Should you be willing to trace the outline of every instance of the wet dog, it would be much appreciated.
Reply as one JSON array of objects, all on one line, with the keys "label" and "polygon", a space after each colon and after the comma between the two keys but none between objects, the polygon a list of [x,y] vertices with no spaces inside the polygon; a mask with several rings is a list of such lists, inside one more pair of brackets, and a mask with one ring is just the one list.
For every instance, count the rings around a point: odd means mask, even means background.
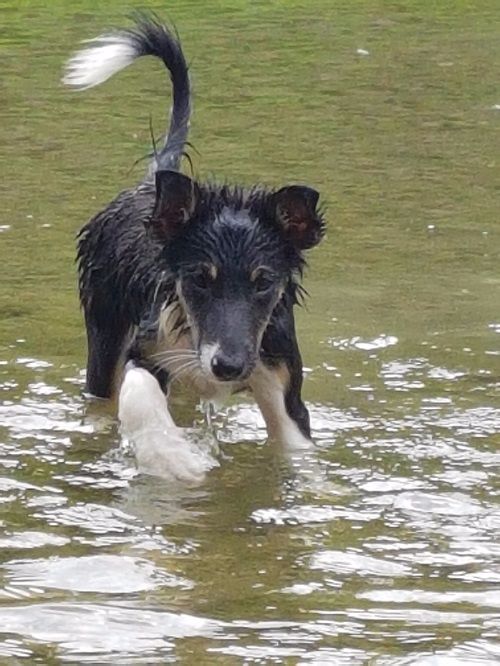
[{"label": "wet dog", "polygon": [[[201,398],[216,401],[244,388],[252,392],[265,420],[269,436],[292,446],[302,446],[311,441],[309,414],[301,398],[302,363],[295,332],[294,309],[301,296],[300,282],[305,263],[304,251],[316,245],[323,237],[324,225],[316,190],[303,185],[290,185],[274,190],[258,186],[247,188],[199,182],[179,172],[186,144],[191,107],[191,92],[187,66],[178,38],[153,16],[140,15],[132,29],[111,32],[98,37],[69,61],[63,82],[78,90],[98,85],[140,57],[149,55],[160,59],[169,72],[174,94],[169,128],[163,147],[155,154],[145,179],[133,188],[124,191],[80,231],[78,243],[79,283],[88,341],[87,391],[106,399],[121,385],[120,417],[125,421],[130,404],[145,424],[151,416],[151,392],[167,394],[177,381],[187,381]],[[147,383],[136,382],[147,372]]]}]

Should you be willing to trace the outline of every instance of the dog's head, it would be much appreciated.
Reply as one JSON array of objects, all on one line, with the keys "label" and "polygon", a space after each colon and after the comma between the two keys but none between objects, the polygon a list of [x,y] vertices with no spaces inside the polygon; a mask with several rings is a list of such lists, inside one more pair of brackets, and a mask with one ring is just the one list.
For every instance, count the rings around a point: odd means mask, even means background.
[{"label": "dog's head", "polygon": [[162,255],[175,278],[176,294],[186,318],[204,373],[221,381],[245,380],[251,373],[258,359],[262,337],[276,307],[285,294],[295,293],[296,283],[304,264],[303,251],[316,245],[321,239],[324,227],[321,215],[317,210],[318,192],[305,186],[289,186],[273,192],[256,189],[246,192],[237,189],[200,186],[184,175],[170,171],[159,171],[156,175],[156,199],[153,213],[147,224],[148,229],[164,247]]}]

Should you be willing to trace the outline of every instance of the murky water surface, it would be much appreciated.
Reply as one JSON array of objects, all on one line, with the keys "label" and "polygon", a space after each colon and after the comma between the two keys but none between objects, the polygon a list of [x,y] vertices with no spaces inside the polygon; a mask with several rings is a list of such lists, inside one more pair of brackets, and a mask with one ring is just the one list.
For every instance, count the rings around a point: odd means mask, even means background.
[{"label": "murky water surface", "polygon": [[[1,294],[0,529],[0,662],[5,663],[237,663],[424,665],[500,664],[500,375],[500,233],[498,229],[499,45],[497,2],[442,3],[422,2],[247,2],[154,4],[175,19],[191,61],[197,96],[192,137],[196,172],[248,183],[302,181],[318,186],[328,204],[329,237],[310,257],[308,308],[297,315],[306,370],[305,390],[317,441],[317,450],[293,458],[267,443],[260,415],[249,399],[236,399],[218,414],[212,428],[220,444],[219,465],[198,488],[181,488],[135,472],[133,459],[121,452],[113,406],[87,403],[82,397],[86,343],[75,291],[73,234],[90,215],[143,172],[133,162],[147,151],[150,112],[159,133],[164,124],[165,76],[148,60],[97,90],[78,96],[59,88],[60,65],[79,40],[123,19],[122,3],[56,2],[2,3],[0,135],[3,150],[0,223]],[[181,400],[176,406],[177,420],[207,435],[202,416]]]}]

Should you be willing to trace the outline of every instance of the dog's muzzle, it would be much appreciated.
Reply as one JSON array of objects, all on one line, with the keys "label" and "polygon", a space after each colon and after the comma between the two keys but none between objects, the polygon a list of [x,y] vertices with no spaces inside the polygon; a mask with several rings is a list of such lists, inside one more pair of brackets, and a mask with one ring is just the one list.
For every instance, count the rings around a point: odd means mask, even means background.
[{"label": "dog's muzzle", "polygon": [[221,381],[232,381],[240,379],[246,374],[247,365],[243,359],[237,356],[229,356],[219,351],[211,360],[211,371],[216,378]]}]

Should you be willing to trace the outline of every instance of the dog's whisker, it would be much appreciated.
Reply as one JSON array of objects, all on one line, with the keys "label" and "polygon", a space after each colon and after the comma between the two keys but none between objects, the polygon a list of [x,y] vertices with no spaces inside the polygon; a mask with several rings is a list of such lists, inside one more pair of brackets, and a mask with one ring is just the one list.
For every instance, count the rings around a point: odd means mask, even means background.
[{"label": "dog's whisker", "polygon": [[169,353],[167,354],[174,353],[179,353],[196,354],[195,350],[191,348],[164,348],[166,349],[161,349],[156,353]]},{"label": "dog's whisker", "polygon": [[173,363],[183,361],[194,360],[198,360],[198,355],[156,355],[153,357],[151,357],[154,362],[158,362],[160,363],[164,362]]},{"label": "dog's whisker", "polygon": [[150,355],[153,357],[164,355],[172,355],[174,354],[196,356],[197,352],[193,349],[165,349]]},{"label": "dog's whisker", "polygon": [[194,370],[194,366],[190,367],[184,368],[175,373],[170,377],[170,381],[173,383],[178,381],[186,376],[191,376],[191,374]]},{"label": "dog's whisker", "polygon": [[173,382],[177,381],[187,374],[195,370],[195,369],[199,369],[198,362],[192,361],[187,363],[180,367],[175,369],[171,374],[169,378]]},{"label": "dog's whisker", "polygon": [[188,363],[192,363],[197,364],[199,359],[167,359],[165,360],[156,361],[155,364],[162,367],[171,374],[172,372],[176,372],[178,368],[184,364]]},{"label": "dog's whisker", "polygon": [[194,356],[181,356],[173,355],[171,356],[160,356],[155,358],[154,361],[173,363],[178,362],[187,361],[194,360],[192,361],[198,360],[198,355]]},{"label": "dog's whisker", "polygon": [[170,373],[176,372],[178,368],[191,363],[197,363],[199,360],[192,358],[168,358],[166,359],[156,359],[154,364],[161,366]]},{"label": "dog's whisker", "polygon": [[188,361],[187,361],[176,367],[174,367],[171,374],[173,375],[180,372],[185,368],[198,365],[198,360],[192,359]]},{"label": "dog's whisker", "polygon": [[165,359],[169,360],[186,359],[194,359],[198,357],[198,353],[192,353],[170,352],[160,352],[151,355],[150,358],[155,359]]},{"label": "dog's whisker", "polygon": [[185,348],[182,348],[178,349],[164,349],[159,351],[152,355],[161,354],[172,354],[176,353],[185,354],[195,355],[197,352],[193,349]]}]

